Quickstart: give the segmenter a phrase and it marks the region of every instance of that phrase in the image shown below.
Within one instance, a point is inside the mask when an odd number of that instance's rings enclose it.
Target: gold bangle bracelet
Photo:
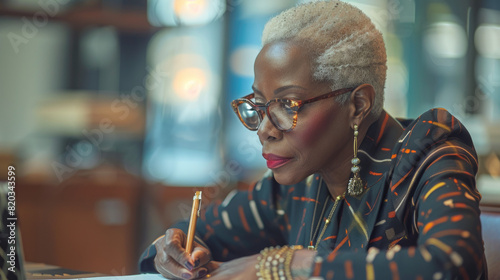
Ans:
[[[286,252],[284,265],[284,269],[285,279],[293,279],[291,271],[291,265],[292,259],[296,250],[304,249],[302,248],[304,247],[299,245],[297,246],[293,246]]]
[[[291,262],[295,251],[303,248],[301,245],[289,247],[288,246],[278,247],[269,247],[261,250],[260,254],[257,258],[257,264],[255,265],[256,271],[256,275],[258,280],[281,280],[292,279],[291,270]]]

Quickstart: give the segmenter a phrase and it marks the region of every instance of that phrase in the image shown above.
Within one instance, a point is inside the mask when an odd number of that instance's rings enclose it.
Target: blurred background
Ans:
[[[7,178],[7,166],[14,165],[17,171],[16,203],[26,259],[68,268],[117,275],[136,273],[139,254],[173,222],[188,217],[195,188],[204,190],[204,203],[221,198],[233,188],[244,188],[259,178],[266,169],[256,134],[245,130],[230,108],[229,101],[250,93],[253,80],[253,62],[260,48],[260,36],[265,23],[270,17],[302,1],[290,0],[0,0],[0,171],[0,181]],[[444,107],[465,123],[473,137],[480,160],[478,183],[485,204],[500,204],[500,1],[494,0],[351,0],[367,14],[384,34],[388,55],[388,73],[385,108],[395,117],[412,118],[433,107]]]

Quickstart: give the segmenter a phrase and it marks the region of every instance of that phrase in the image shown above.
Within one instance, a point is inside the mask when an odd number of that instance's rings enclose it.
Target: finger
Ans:
[[[168,256],[166,261],[162,261],[160,256],[159,261],[157,262],[157,258],[155,258],[155,267],[160,274],[166,278],[174,278],[179,279],[177,278],[188,279],[194,279],[195,274],[194,274],[188,270],[184,267],[178,264],[172,257]]]
[[[155,267],[157,271],[167,278],[172,278],[172,274],[176,278],[193,279],[193,274],[188,270],[193,268],[187,259],[184,263],[190,264],[188,269],[179,262],[179,258],[186,254],[182,249],[182,246],[176,243],[182,242],[183,237],[184,233],[178,229],[179,232],[171,231],[167,231],[165,237],[158,240],[155,244],[157,251],[155,259]],[[187,255],[183,257],[186,259]]]
[[[172,278],[174,275],[168,271],[169,270],[165,267],[168,265],[167,259],[167,255],[164,252],[160,251],[159,251],[155,257],[154,261],[155,267],[155,268],[160,274],[166,278]]]
[[[196,244],[191,255],[191,259],[194,263],[194,267],[197,268],[203,266],[209,262],[210,262],[211,258],[211,254],[209,250],[205,247],[197,243],[194,244]]]
[[[202,278],[206,276],[208,273],[208,269],[205,267],[201,267],[196,269],[195,269],[192,271],[191,272],[193,276],[194,279]]]
[[[194,279],[196,275],[191,271],[177,263],[172,257],[169,257],[171,265],[170,265],[168,269],[170,273],[174,274],[175,276],[180,277],[184,279]]]
[[[172,278],[176,278],[177,277],[172,274],[165,268],[156,262],[156,259],[155,261],[155,268],[157,271],[159,273],[164,277],[168,279]]]
[[[154,259],[155,265],[156,267],[163,266],[167,261],[167,255],[164,249],[164,244],[163,246],[164,241],[164,237],[154,243],[156,250],[156,255]]]
[[[165,250],[169,256],[173,258],[175,261],[189,270],[192,270],[194,266],[194,262],[192,261],[190,256],[185,250],[184,246],[186,235],[181,230],[175,229],[170,229],[166,231],[165,238]]]

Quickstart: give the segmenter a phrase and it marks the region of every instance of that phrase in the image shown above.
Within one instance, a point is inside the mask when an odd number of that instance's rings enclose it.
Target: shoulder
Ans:
[[[446,110],[441,108],[435,108],[424,113],[414,120],[409,122],[393,149],[391,165],[390,184],[391,190],[402,187],[406,184],[407,192],[419,182],[429,179],[421,176],[432,164],[433,170],[444,169],[450,169],[459,166],[474,174],[477,172],[477,157],[470,134],[461,122]]]
[[[402,219],[405,212],[404,208],[409,205],[408,200],[415,204],[414,197],[422,192],[424,188],[429,186],[431,181],[440,180],[444,178],[453,180],[460,179],[466,180],[471,189],[475,191],[475,176],[478,166],[477,157],[470,134],[460,121],[444,109],[438,108],[427,111],[414,120],[409,122],[392,151],[392,157],[388,180],[388,191],[395,208],[400,210],[395,214]]]
[[[408,157],[412,162],[417,163],[424,157],[428,156],[431,151],[435,151],[438,147],[442,148],[447,147],[454,147],[460,149],[465,149],[470,152],[472,157],[477,158],[471,136],[463,124],[455,117],[446,110],[442,108],[435,108],[424,113],[414,120],[410,121],[404,120],[400,123],[407,124],[404,131],[393,150],[393,157]]]
[[[401,124],[407,124],[404,131],[413,133],[417,136],[438,140],[444,137],[461,137],[464,141],[472,146],[472,141],[470,135],[464,125],[454,116],[445,109],[443,108],[436,108],[426,111],[414,120],[410,122],[407,120],[401,120]],[[420,134],[425,132],[425,135]]]

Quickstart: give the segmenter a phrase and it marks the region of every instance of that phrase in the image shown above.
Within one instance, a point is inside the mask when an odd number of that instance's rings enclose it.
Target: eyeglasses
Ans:
[[[344,88],[327,93],[310,99],[304,100],[282,99],[278,98],[270,100],[264,105],[257,105],[250,100],[254,98],[254,93],[235,100],[231,102],[231,106],[244,126],[250,130],[257,131],[264,117],[265,113],[273,125],[279,130],[285,132],[291,131],[296,126],[298,113],[301,108],[305,105],[311,103],[328,98],[334,97],[351,91],[355,88]]]

